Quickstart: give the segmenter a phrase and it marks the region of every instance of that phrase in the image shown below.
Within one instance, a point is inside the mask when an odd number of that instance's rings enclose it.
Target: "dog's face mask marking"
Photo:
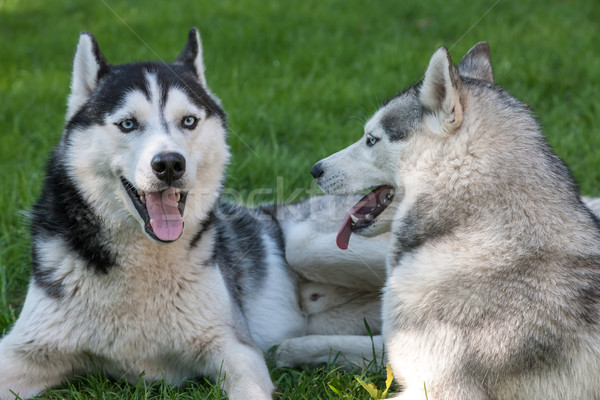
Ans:
[[[84,184],[92,179],[106,181],[104,199],[89,198],[91,204],[108,209],[125,208],[136,218],[150,238],[163,242],[170,242],[178,239],[183,234],[186,203],[190,191],[194,190],[199,168],[219,169],[224,167],[226,159],[213,162],[211,152],[218,148],[227,155],[225,140],[225,114],[206,87],[199,34],[193,30],[183,51],[174,64],[155,63],[131,64],[112,66],[107,63],[94,38],[88,34],[82,34],[75,56],[72,89],[69,99],[65,137],[68,144],[78,148],[70,162],[74,177]],[[97,149],[106,149],[110,154],[99,154]],[[122,200],[120,206],[115,199]]]
[[[421,121],[422,107],[418,100],[416,87],[411,87],[385,103],[365,125],[362,138],[349,147],[315,164],[311,171],[318,184],[326,193],[337,194],[348,194],[369,191],[347,214],[340,229],[337,239],[337,246],[343,249],[347,249],[351,233],[356,232],[369,236],[376,235],[389,230],[391,222],[403,191],[402,183],[394,169],[389,165],[397,165],[402,158],[408,143],[418,128]]]
[[[351,146],[320,161],[312,167],[311,173],[319,185],[328,194],[347,194],[370,190],[348,213],[340,229],[337,240],[338,247],[346,249],[352,232],[359,232],[364,235],[375,235],[389,230],[397,208],[404,194],[405,171],[418,168],[414,166],[424,159],[435,157],[426,143],[433,141],[442,142],[446,135],[452,135],[460,128],[462,121],[462,105],[460,101],[460,73],[463,78],[492,82],[493,78],[488,49],[484,44],[470,51],[461,62],[457,71],[452,65],[447,52],[441,49],[433,55],[423,81],[401,92],[385,103],[369,120],[365,125],[363,137]]]

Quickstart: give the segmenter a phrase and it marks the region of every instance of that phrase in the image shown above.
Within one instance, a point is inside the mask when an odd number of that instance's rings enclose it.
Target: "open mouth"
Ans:
[[[121,177],[122,183],[133,203],[136,209],[144,222],[145,230],[150,237],[162,242],[171,242],[176,240],[183,234],[183,215],[187,194],[179,189],[171,187],[157,192],[144,192],[135,188],[133,184],[123,177]]]
[[[375,188],[370,192],[359,200],[348,212],[338,233],[336,240],[337,246],[343,250],[347,250],[351,234],[356,231],[364,228],[368,226],[391,204],[395,192],[393,187],[385,185]]]

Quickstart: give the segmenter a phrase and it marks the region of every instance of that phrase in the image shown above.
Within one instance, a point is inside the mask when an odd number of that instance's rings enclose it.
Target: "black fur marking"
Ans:
[[[244,288],[259,288],[267,273],[265,264],[266,256],[263,242],[261,225],[262,221],[257,218],[254,211],[231,203],[221,202],[218,207],[216,224],[217,232],[213,256],[213,260],[219,267],[229,287],[233,294],[233,298],[238,300],[239,305],[245,295]]]
[[[197,40],[197,30],[193,27],[188,34],[188,40],[182,52],[177,59],[175,63],[187,64],[193,66],[199,51],[199,44]],[[197,75],[201,71],[195,71]]]
[[[417,91],[418,85],[416,85],[400,93],[385,103],[389,108],[381,119],[381,126],[392,142],[406,139],[410,133],[414,131],[420,122],[422,118],[424,110],[422,105],[417,96]],[[400,99],[398,105],[392,104],[393,100]]]
[[[34,250],[32,257],[33,275],[34,282],[39,288],[43,289],[47,296],[54,299],[61,300],[64,296],[64,288],[62,283],[60,280],[56,280],[52,278],[52,270],[42,269],[39,263],[37,255]]]
[[[463,371],[462,376],[471,376],[472,381],[477,383],[488,395],[488,399],[498,399],[496,385],[511,377],[537,373],[569,364],[564,356],[566,343],[560,338],[548,331],[546,336],[527,336],[517,339],[518,343],[511,342],[507,347],[512,350],[507,354],[500,355],[492,354],[484,354],[472,352],[465,355],[463,362]],[[508,334],[505,339],[510,342],[511,334],[503,330],[500,334]]]
[[[45,181],[40,198],[32,210],[33,259],[39,260],[36,242],[44,240],[49,237],[56,237],[60,238],[87,263],[88,267],[99,273],[107,273],[115,264],[116,256],[105,242],[101,222],[95,215],[67,175],[60,158],[60,147],[65,143],[61,143],[52,153],[47,168]],[[42,265],[38,262],[34,262],[34,276],[41,274],[41,280],[44,282],[49,273],[46,269],[55,267],[50,265]]]
[[[564,358],[566,342],[549,329],[544,332],[537,332],[537,335],[530,334],[522,337],[516,337],[505,329],[500,329],[497,335],[505,335],[504,339],[512,344],[505,347],[510,351],[506,354],[490,354],[472,353],[465,355],[464,365],[467,375],[472,375],[476,370],[481,376],[473,376],[474,379],[482,383],[487,390],[493,390],[495,384],[511,376],[516,376],[556,368],[557,365],[567,365],[568,361]]]
[[[263,205],[256,210],[259,212],[263,212],[266,220],[273,222],[266,227],[269,231],[271,235],[276,241],[279,248],[282,252],[282,254],[285,254],[285,241],[284,234],[279,221],[277,218],[277,205]]]
[[[222,109],[205,90],[197,80],[194,67],[189,65],[169,64],[153,62],[113,65],[107,74],[99,81],[98,85],[86,103],[81,107],[67,124],[65,134],[67,138],[76,130],[82,130],[93,125],[104,125],[106,117],[122,106],[126,96],[133,91],[141,92],[150,99],[150,92],[146,78],[146,73],[155,74],[161,88],[161,94],[163,98],[158,100],[164,103],[168,90],[175,87],[183,91],[195,105],[202,109],[206,110],[207,116],[216,116],[226,125],[226,114]]]
[[[214,225],[216,219],[216,215],[213,209],[209,213],[202,222],[200,227],[190,242],[189,249],[197,247],[198,243],[202,237],[204,233]]]
[[[410,105],[410,107],[406,104],[402,110],[394,110],[382,118],[381,123],[391,142],[402,140],[408,137],[408,136],[415,128],[422,118],[423,109],[417,101],[416,103]]]
[[[165,85],[164,85],[160,87],[160,93],[161,91],[160,97],[161,95],[159,102],[159,106],[161,110],[164,109],[165,105],[166,105],[170,88],[169,86]]]
[[[381,104],[380,108],[382,108],[386,106],[391,102],[396,99],[403,96],[417,94],[419,93],[422,86],[422,81],[418,81],[418,82],[411,86],[398,92],[393,96],[390,98],[386,100]]]
[[[412,208],[403,218],[401,228],[393,233],[395,242],[394,251],[394,265],[397,265],[405,253],[417,250],[427,241],[432,241],[451,234],[458,225],[457,217],[448,214],[444,215],[438,210],[435,209],[434,200],[422,194],[415,202]]]

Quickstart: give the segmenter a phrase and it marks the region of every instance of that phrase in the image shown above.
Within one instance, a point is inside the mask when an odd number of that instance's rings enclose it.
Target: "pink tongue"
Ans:
[[[352,224],[351,215],[356,214],[355,216],[359,218],[363,217],[359,213],[365,206],[373,202],[374,202],[375,196],[372,194],[375,192],[371,192],[359,200],[346,215],[343,221],[340,229],[336,238],[336,243],[339,248],[343,250],[347,250],[352,230]]]
[[[348,213],[344,219],[344,220],[336,238],[336,243],[339,248],[343,250],[347,249],[352,232],[351,228],[352,222],[350,217],[351,213]]]
[[[157,238],[164,241],[172,241],[176,240],[181,236],[183,229],[183,220],[177,206],[176,192],[174,188],[170,188],[161,192],[145,193],[147,211],[152,221],[152,229]]]
[[[336,238],[336,243],[339,248],[343,250],[347,249],[352,232],[353,224],[351,217],[353,214],[357,219],[357,223],[364,223],[366,220],[366,215],[374,212],[381,204],[380,198],[381,199],[389,194],[393,189],[389,186],[381,186],[376,188],[359,200],[346,215]]]

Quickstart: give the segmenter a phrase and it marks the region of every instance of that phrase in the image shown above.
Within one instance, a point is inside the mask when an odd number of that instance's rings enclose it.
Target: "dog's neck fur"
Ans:
[[[101,273],[108,273],[113,267],[126,268],[148,268],[148,265],[139,265],[139,260],[122,258],[122,254],[153,254],[156,265],[165,268],[175,267],[179,255],[190,254],[192,241],[195,248],[212,248],[214,244],[214,235],[210,225],[206,221],[217,206],[220,191],[217,186],[214,196],[191,196],[189,207],[186,214],[184,233],[180,239],[168,244],[159,243],[148,238],[140,224],[132,215],[128,217],[129,223],[111,223],[112,215],[98,213],[98,205],[91,204],[80,194],[64,169],[55,168],[48,172],[41,199],[32,211],[33,225],[32,238],[34,243],[33,256],[34,271],[44,271],[43,261],[37,254],[36,243],[43,242],[46,238],[61,239],[65,245],[77,251],[85,268]],[[211,262],[210,256],[198,261],[198,266]],[[52,204],[54,209],[40,208],[44,204]],[[211,254],[211,252],[195,251],[199,254]],[[112,241],[102,240],[108,237],[117,239]]]
[[[444,236],[477,231],[481,234],[494,236],[496,240],[511,240],[517,246],[544,248],[548,251],[564,250],[577,243],[580,247],[586,245],[574,237],[599,236],[596,219],[581,203],[575,183],[567,169],[546,143],[534,118],[524,105],[500,90],[495,90],[494,95],[510,98],[515,106],[508,110],[489,110],[485,101],[477,101],[478,92],[486,89],[484,83],[466,84],[462,90],[469,90],[471,102],[464,104],[464,120],[462,126],[470,129],[461,128],[453,134],[442,137],[416,138],[416,140],[427,140],[428,152],[416,152],[419,156],[403,165],[409,167],[400,174],[406,193],[394,225],[396,256],[398,260],[407,252],[419,248],[427,241],[438,241]],[[538,221],[549,221],[541,215],[554,215],[551,226],[540,226]],[[554,232],[574,239],[557,242]],[[490,185],[502,188],[493,192],[501,195],[490,196]],[[501,227],[490,221],[507,221]],[[471,120],[475,116],[485,115],[485,119]],[[528,181],[517,177],[528,176]],[[520,221],[516,226],[509,221]],[[519,204],[514,204],[514,199],[519,199]],[[514,157],[518,163],[506,157]],[[495,152],[502,147],[503,153]],[[583,235],[582,228],[589,230]],[[548,176],[548,170],[552,171],[552,176]]]

